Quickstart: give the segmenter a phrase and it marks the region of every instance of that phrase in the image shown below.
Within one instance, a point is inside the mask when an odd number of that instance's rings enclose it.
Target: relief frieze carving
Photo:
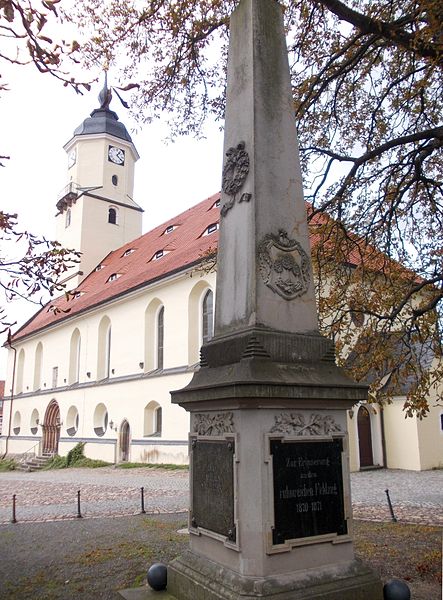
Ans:
[[[267,233],[259,244],[257,250],[260,274],[265,284],[274,292],[289,301],[301,296],[307,292],[311,281],[310,266],[310,260],[308,255],[297,240],[289,238],[286,230],[280,229],[277,235]]]
[[[299,413],[283,413],[274,417],[275,423],[269,432],[274,433],[282,433],[292,435],[308,436],[311,435],[329,435],[338,432],[342,432],[341,426],[335,422],[335,418],[329,415],[311,414],[309,418],[305,418],[305,416]]]
[[[229,433],[234,433],[234,427],[233,412],[224,412],[222,413],[199,413],[195,414],[193,428],[194,433],[201,435],[223,435]]]
[[[240,191],[246,179],[249,172],[249,155],[245,149],[245,142],[241,141],[236,147],[230,147],[226,153],[227,159],[223,169],[222,180],[222,189],[225,194],[232,198],[223,205],[220,212],[224,218],[230,209],[234,206],[238,192]],[[252,196],[250,193],[243,193],[239,199],[239,203],[244,202],[249,202]]]

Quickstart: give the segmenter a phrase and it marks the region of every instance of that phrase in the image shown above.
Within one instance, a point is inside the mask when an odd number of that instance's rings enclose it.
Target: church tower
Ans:
[[[74,132],[73,136],[64,147],[68,157],[68,184],[61,193],[57,203],[56,226],[56,238],[64,247],[74,249],[82,253],[80,263],[68,271],[64,281],[67,290],[75,289],[81,282],[101,261],[110,252],[141,235],[142,231],[142,210],[133,199],[134,177],[135,162],[140,158],[125,125],[119,121],[116,113],[109,108],[112,94],[105,78],[105,85],[99,96],[100,107],[94,110]]]

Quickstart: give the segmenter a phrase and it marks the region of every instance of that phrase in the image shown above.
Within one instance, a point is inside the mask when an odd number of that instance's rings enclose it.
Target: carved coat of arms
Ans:
[[[224,193],[232,198],[224,204],[221,209],[221,215],[225,216],[229,210],[233,207],[236,200],[236,195],[241,189],[246,179],[249,172],[249,156],[245,148],[245,142],[241,141],[236,147],[230,147],[226,153],[227,158],[223,169],[222,180],[222,189]],[[251,197],[251,193],[245,193],[241,195],[239,202],[250,201]]]
[[[258,252],[259,270],[265,284],[276,293],[286,300],[291,300],[306,293],[309,287],[311,275],[309,257],[298,241],[289,238],[286,230],[280,229],[278,235],[267,234],[258,245]]]

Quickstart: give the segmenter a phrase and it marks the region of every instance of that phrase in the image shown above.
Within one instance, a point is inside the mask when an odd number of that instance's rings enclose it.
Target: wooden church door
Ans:
[[[54,455],[58,453],[58,449],[60,433],[60,409],[58,403],[53,399],[48,406],[46,411],[42,428],[43,432],[42,449],[43,454],[49,454]]]
[[[120,432],[120,462],[127,462],[129,459],[130,434],[130,427],[128,421],[125,420],[122,424]]]
[[[357,419],[359,444],[360,467],[364,467],[373,466],[373,459],[372,440],[370,414],[366,407],[360,406]]]

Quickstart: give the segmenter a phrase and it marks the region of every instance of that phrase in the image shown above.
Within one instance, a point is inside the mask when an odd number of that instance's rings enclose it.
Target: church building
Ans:
[[[206,199],[142,236],[142,209],[133,198],[135,164],[139,157],[128,130],[109,107],[110,91],[105,87],[100,98],[101,106],[85,119],[64,147],[68,157],[68,183],[57,200],[56,238],[62,245],[82,252],[80,262],[66,273],[65,288],[73,293],[68,300],[64,295],[45,306],[15,332],[10,345],[0,441],[0,453],[11,455],[65,454],[79,442],[85,442],[85,455],[111,462],[188,463],[189,417],[185,410],[171,403],[170,391],[185,387],[198,367],[200,345],[212,337],[216,272],[210,266],[217,247],[219,217],[219,193]],[[430,398],[431,411],[426,419],[403,418],[404,395],[398,395],[390,406],[356,405],[348,414],[351,470],[380,467],[420,470],[443,466],[443,410]]]

